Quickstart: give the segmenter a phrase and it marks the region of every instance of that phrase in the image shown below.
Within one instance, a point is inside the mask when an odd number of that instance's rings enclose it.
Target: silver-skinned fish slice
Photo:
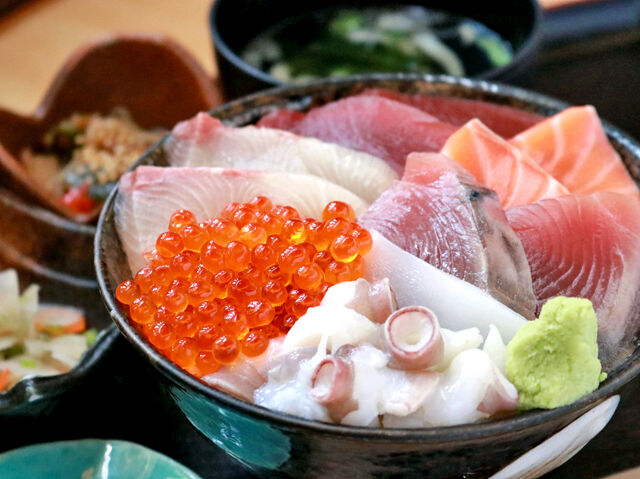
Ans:
[[[364,227],[375,230],[406,251],[442,270],[487,291],[495,298],[529,319],[533,319],[536,305],[532,287],[530,270],[520,241],[509,225],[495,193],[480,184],[465,170],[441,154],[414,153],[409,155],[403,180],[396,183],[382,194],[358,220]]]
[[[369,202],[375,200],[398,176],[385,161],[374,156],[313,138],[305,138],[289,132],[275,129],[250,126],[234,128],[226,126],[219,120],[205,113],[201,113],[176,125],[165,145],[168,161],[172,166],[191,167],[216,167],[312,174],[337,184],[353,192]]]
[[[277,172],[253,171],[213,168],[190,168],[141,166],[121,177],[115,208],[116,215],[115,219],[117,230],[128,258],[130,269],[134,273],[146,263],[142,254],[153,249],[158,235],[167,230],[171,215],[178,209],[189,209],[199,221],[218,216],[225,205],[231,202],[246,202],[256,195],[268,196],[273,203],[296,207],[302,217],[321,217],[323,208],[328,202],[336,200],[349,203],[357,213],[365,210],[368,204],[351,192],[337,185],[312,175]]]

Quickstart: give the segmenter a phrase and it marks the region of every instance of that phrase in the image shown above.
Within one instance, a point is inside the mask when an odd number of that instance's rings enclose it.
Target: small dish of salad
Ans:
[[[96,329],[88,328],[83,311],[73,306],[43,303],[39,302],[39,286],[33,283],[20,293],[18,276],[15,270],[9,269],[0,272],[0,396],[24,378],[39,376],[49,376],[67,373],[79,363],[87,351],[97,341],[98,333]]]

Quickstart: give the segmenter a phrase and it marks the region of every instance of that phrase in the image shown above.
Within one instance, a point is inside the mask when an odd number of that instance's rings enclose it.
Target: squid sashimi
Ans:
[[[306,138],[280,130],[250,126],[239,128],[228,127],[218,120],[205,113],[200,113],[191,119],[179,123],[174,129],[165,146],[169,163],[173,166],[188,167],[200,167],[204,166],[253,170],[285,171],[293,173],[303,173],[312,174],[333,182],[351,191],[370,202],[374,200],[397,178],[397,174],[382,160],[373,156],[312,138]]]
[[[598,318],[598,340],[600,351],[599,355],[606,370],[627,355],[633,346],[640,324],[640,200],[616,193],[602,192],[589,195],[570,195],[509,209],[506,216],[523,245],[531,268],[534,289],[540,306],[549,299],[559,295],[581,297],[591,299]]]
[[[415,153],[409,155],[403,180],[396,183],[382,194],[359,219],[359,223],[368,229],[376,230],[399,247],[438,268],[488,292],[495,298],[529,319],[533,319],[536,302],[532,288],[530,270],[520,241],[509,225],[495,193],[479,184],[467,171],[441,154]]]
[[[120,179],[118,196],[116,200],[116,226],[132,271],[137,271],[146,263],[142,255],[154,245],[159,234],[166,230],[169,218],[178,209],[189,209],[199,220],[217,216],[227,203],[247,201],[258,194],[268,196],[274,203],[292,206],[303,216],[320,217],[324,206],[330,201],[339,200],[350,204],[358,215],[368,207],[366,202],[348,190],[315,176],[289,173],[239,170],[212,168],[168,168],[141,166]]]
[[[425,306],[437,315],[443,327],[456,331],[469,328],[477,327],[485,338],[488,333],[490,325],[494,324],[498,329],[503,339],[508,342],[527,320],[522,316],[495,299],[486,292],[435,267],[398,247],[375,231],[372,231],[373,247],[367,257],[365,278],[371,282],[387,278],[394,287],[399,306]]]
[[[524,153],[493,132],[478,120],[471,120],[448,139],[441,152],[465,168],[481,183],[496,191],[501,203],[504,208],[531,203],[541,199],[557,197],[568,193],[567,188],[546,172]]]
[[[412,152],[437,152],[444,144],[447,139],[457,128],[411,106],[382,97],[362,96],[343,99],[313,109],[301,118],[285,110],[281,110],[263,117],[257,125],[266,127],[279,126],[297,134],[339,144],[345,147],[365,152],[385,160],[398,174],[402,173],[407,155]],[[282,114],[293,121],[281,121]]]
[[[600,120],[593,106],[582,106],[569,108],[521,133],[510,140],[510,143],[517,147],[568,188],[573,193],[591,193],[599,191],[611,191],[624,194],[638,195],[638,188],[626,169],[620,157],[608,141]]]
[[[370,89],[364,91],[361,95],[385,97],[394,100],[413,106],[443,121],[460,127],[472,119],[477,118],[495,132],[505,138],[510,138],[545,119],[541,115],[507,106],[494,104],[482,101],[451,97],[439,97],[421,94],[417,95],[405,94],[389,90],[379,89]],[[288,121],[295,121],[294,117]]]

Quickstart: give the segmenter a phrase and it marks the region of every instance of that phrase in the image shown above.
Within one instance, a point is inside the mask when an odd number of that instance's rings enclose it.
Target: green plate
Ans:
[[[140,445],[126,441],[89,439],[84,440],[53,442],[28,446],[0,454],[0,478],[5,479],[49,479],[53,478],[86,479],[202,479],[198,475],[166,456]]]

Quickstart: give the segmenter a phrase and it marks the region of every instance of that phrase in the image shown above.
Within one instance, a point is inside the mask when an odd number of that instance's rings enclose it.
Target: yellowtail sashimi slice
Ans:
[[[367,203],[351,192],[339,186],[315,176],[289,173],[238,170],[214,168],[167,168],[148,166],[141,166],[121,177],[115,208],[117,230],[128,258],[130,268],[134,273],[146,263],[142,254],[152,249],[159,234],[167,230],[170,217],[176,210],[184,208],[192,211],[199,221],[219,215],[223,207],[230,202],[245,202],[257,195],[267,196],[276,204],[295,206],[302,217],[321,217],[322,210],[327,203],[334,200],[346,202],[352,206],[358,215],[367,209]]]
[[[564,184],[573,193],[591,193],[601,191],[609,191],[625,194],[632,194],[637,196],[640,192],[625,167],[620,157],[609,142],[595,109],[591,106],[571,107],[515,136],[510,142],[539,164],[546,171]]]
[[[569,193],[568,189],[546,172],[524,153],[496,134],[478,120],[472,120],[462,127],[448,139],[441,152],[465,168],[480,182],[496,192],[503,208],[531,203],[541,199],[557,197]]]
[[[505,342],[509,341],[526,321],[524,317],[504,305],[479,288],[440,270],[396,246],[374,230],[372,231],[373,241],[373,248],[366,257],[366,279],[373,281],[387,277],[396,293],[399,307],[415,305],[425,306],[435,313],[442,327],[456,331],[473,327],[477,327],[485,338],[489,332],[491,323],[495,325]]]
[[[218,120],[205,113],[200,113],[193,118],[177,124],[165,148],[169,162],[172,166],[191,167],[204,166],[312,174],[342,186],[369,202],[375,200],[398,176],[382,159],[337,145],[275,129],[250,126],[237,128],[228,127]]]
[[[366,228],[375,230],[399,247],[438,268],[488,292],[495,298],[529,319],[534,319],[536,302],[531,283],[531,274],[522,245],[507,221],[495,192],[481,185],[463,167],[438,153],[413,153],[408,156],[403,181],[396,182],[379,197],[359,219],[360,224]]]
[[[522,243],[531,269],[534,290],[540,308],[548,300],[557,296],[588,298],[592,303],[598,319],[598,335],[599,357],[606,371],[618,364],[636,347],[640,321],[640,199],[613,192],[600,192],[587,195],[570,195],[509,209],[506,216]]]

